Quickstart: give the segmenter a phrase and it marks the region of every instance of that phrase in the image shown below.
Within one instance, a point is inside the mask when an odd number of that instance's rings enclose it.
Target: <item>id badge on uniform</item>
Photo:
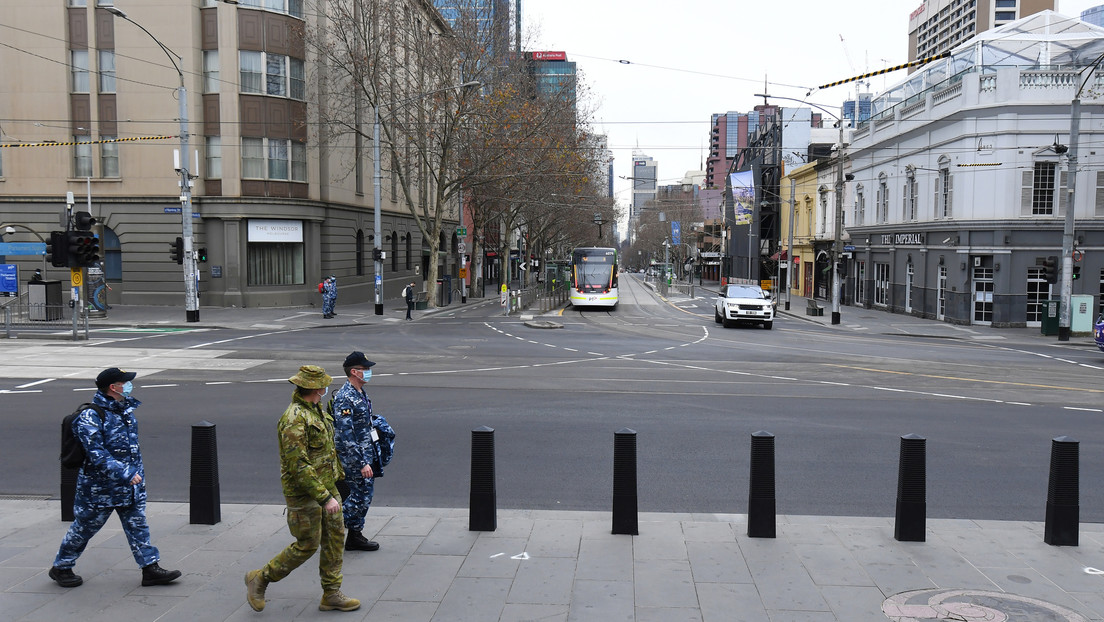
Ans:
[[[372,442],[378,442],[380,438],[379,435],[377,428],[373,427],[371,429],[371,438]]]

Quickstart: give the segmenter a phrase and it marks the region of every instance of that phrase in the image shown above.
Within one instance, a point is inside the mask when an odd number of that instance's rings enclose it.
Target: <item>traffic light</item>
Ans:
[[[170,258],[178,264],[183,264],[184,254],[184,248],[183,237],[176,237],[174,242],[170,243]]]
[[[207,262],[207,247],[199,247],[197,253],[197,258],[198,262],[203,263]]]
[[[382,249],[378,248],[373,248],[373,261],[380,262],[378,261],[383,261],[383,257],[384,258]]]
[[[95,265],[98,261],[99,243],[95,235],[89,231],[68,231],[67,236],[67,258],[69,267],[89,267]]]
[[[1080,277],[1080,273],[1081,267],[1079,266],[1073,266],[1072,279],[1073,280],[1078,280]]]
[[[91,216],[88,212],[79,211],[73,213],[74,228],[79,231],[87,231],[91,230],[92,226],[96,224],[96,219]]]
[[[53,231],[50,235],[50,240],[47,244],[47,258],[51,265],[55,267],[69,267],[68,254],[67,237],[66,232],[60,231]]]
[[[1055,256],[1048,256],[1043,261],[1044,276],[1047,283],[1054,284],[1058,282],[1058,258]]]

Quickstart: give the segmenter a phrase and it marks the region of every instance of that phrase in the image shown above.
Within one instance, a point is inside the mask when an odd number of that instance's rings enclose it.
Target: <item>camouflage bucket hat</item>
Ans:
[[[296,375],[287,380],[293,384],[308,389],[320,389],[329,386],[332,382],[332,377],[326,374],[322,367],[314,365],[305,365],[300,367]]]

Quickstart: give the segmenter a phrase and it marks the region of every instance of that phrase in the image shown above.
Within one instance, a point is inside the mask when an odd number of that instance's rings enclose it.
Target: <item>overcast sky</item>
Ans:
[[[565,51],[591,90],[596,130],[607,134],[615,157],[614,176],[631,176],[631,152],[638,148],[658,161],[659,184],[677,183],[688,170],[702,170],[707,156],[710,114],[732,111],[747,112],[764,100],[753,95],[761,92],[802,99],[812,87],[907,62],[908,15],[922,5],[921,0],[836,0],[779,0],[764,2],[729,0],[522,0],[522,15],[533,40],[527,49]],[[855,83],[815,92],[806,99],[837,112],[842,101],[854,95]],[[1058,0],[1057,11],[1072,17],[1104,0]],[[878,93],[907,75],[903,70],[870,79],[870,92]],[[615,192],[620,204],[627,206],[629,181],[615,179]],[[775,100],[778,105],[799,106],[795,101]]]

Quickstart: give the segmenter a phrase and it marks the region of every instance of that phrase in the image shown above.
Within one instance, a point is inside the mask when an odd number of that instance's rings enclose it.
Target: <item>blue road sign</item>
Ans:
[[[0,292],[7,292],[18,293],[18,276],[17,265],[13,264],[0,264]]]
[[[39,242],[32,242],[30,243],[0,243],[0,255],[46,255],[46,244]]]

